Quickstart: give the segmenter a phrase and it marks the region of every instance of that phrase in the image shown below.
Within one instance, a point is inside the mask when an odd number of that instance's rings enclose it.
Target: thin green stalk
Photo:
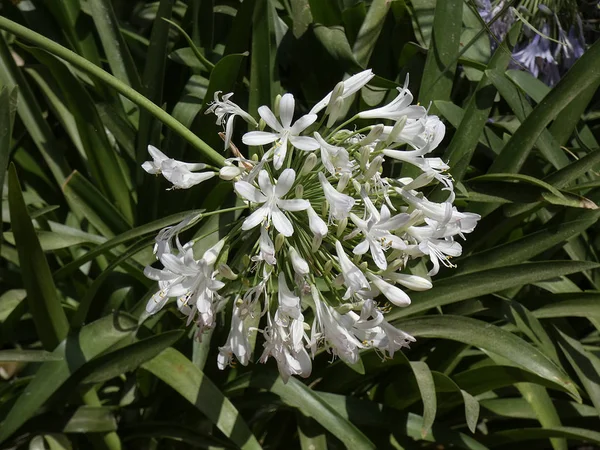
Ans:
[[[136,91],[105,71],[68,49],[23,26],[3,17],[0,17],[0,28],[36,45],[49,52],[61,58],[85,72],[97,78],[140,107],[146,110],[186,140],[207,158],[219,166],[223,166],[225,158],[187,128],[181,123],[155,104]]]

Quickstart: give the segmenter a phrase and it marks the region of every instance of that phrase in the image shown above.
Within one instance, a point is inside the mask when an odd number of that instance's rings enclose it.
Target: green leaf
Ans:
[[[142,366],[169,385],[210,419],[228,438],[242,449],[261,449],[260,445],[241,416],[232,404],[205,375],[202,371],[175,349],[168,348]]]
[[[596,268],[600,266],[596,263],[584,261],[548,261],[522,264],[484,270],[455,276],[437,281],[431,290],[411,293],[412,304],[403,309],[395,308],[387,315],[388,321],[416,314],[433,308],[468,299],[540,281]]]
[[[436,388],[432,374],[427,364],[422,361],[411,361],[410,364],[416,379],[423,403],[423,422],[421,432],[421,436],[424,438],[429,432],[434,422],[437,408]]]
[[[53,350],[67,334],[69,328],[66,316],[64,312],[46,259],[36,235],[21,192],[21,187],[17,175],[16,168],[11,163],[8,182],[9,190],[8,194],[12,228],[17,246],[23,282],[27,291],[27,299],[30,311],[33,317],[39,337],[46,350]]]
[[[419,93],[419,102],[426,105],[435,100],[449,100],[458,58],[462,22],[463,0],[440,0],[435,3],[435,8],[432,37],[427,56]],[[431,112],[435,114],[436,110],[434,105]]]
[[[470,98],[466,106],[462,120],[444,155],[444,159],[451,168],[451,172],[455,180],[459,181],[463,178],[476,147],[477,143],[481,136],[495,99],[496,91],[485,73],[478,84],[475,91]],[[510,60],[510,52],[516,43],[521,31],[521,23],[517,22],[511,29],[503,42],[496,51],[486,67],[491,70],[505,70]]]
[[[515,384],[523,382],[533,383],[556,390],[565,391],[565,387],[561,384],[541,377],[529,371],[514,366],[498,365],[489,365],[467,370],[454,375],[454,381],[463,389],[474,395],[479,395],[491,391],[512,386]]]
[[[581,400],[575,384],[569,378],[567,374],[553,363],[548,357],[530,344],[513,334],[491,324],[470,318],[449,315],[442,316],[420,317],[398,322],[394,324],[406,332],[416,337],[449,339],[471,345],[492,352],[510,360],[511,362],[555,383],[561,385],[575,400]]]
[[[367,14],[360,28],[352,49],[355,59],[361,67],[367,67],[371,56],[375,48],[375,45],[383,27],[385,19],[392,3],[387,0],[374,0],[369,7]]]
[[[224,157],[209,146],[201,139],[182,124],[173,118],[157,105],[142,95],[99,67],[64,47],[43,36],[4,17],[0,17],[0,29],[6,30],[30,42],[63,59],[76,67],[98,79],[124,96],[142,108],[148,111],[184,138],[211,161],[220,166],[224,163]],[[0,48],[0,56],[2,53],[2,48]],[[71,171],[66,170],[66,175]]]
[[[457,269],[452,273],[456,275],[489,269],[502,266],[507,266],[524,262],[563,242],[581,233],[597,222],[597,216],[595,212],[591,217],[580,220],[576,220],[548,226],[540,230],[512,241],[463,258],[457,261]]]
[[[252,29],[250,61],[250,88],[248,110],[250,114],[256,117],[258,108],[262,105],[270,106],[279,92],[279,85],[276,81],[277,77],[275,66],[275,58],[276,46],[273,23],[275,11],[273,9],[270,1],[266,0],[255,0],[255,6],[252,19]]]
[[[522,443],[523,441],[536,440],[557,437],[562,438],[579,440],[596,444],[600,444],[600,432],[580,428],[570,427],[556,427],[552,428],[527,428],[506,430],[490,434],[486,440],[491,447],[514,444],[516,442]]]
[[[298,412],[297,416],[298,428],[298,432],[301,450],[327,450],[327,438],[323,427],[319,426],[313,419],[307,417]]]
[[[131,229],[131,226],[123,215],[115,207],[99,190],[82,175],[78,172],[74,171],[65,182],[63,186],[63,192],[71,204],[81,214],[105,237],[112,237]]]
[[[277,373],[256,370],[252,373],[243,375],[227,386],[231,389],[238,389],[246,387],[252,387],[266,389],[280,397],[285,404],[298,409],[305,415],[312,418],[341,441],[348,448],[362,448],[366,449],[375,448],[372,442],[357,428],[351,423],[349,419],[343,416],[320,398],[318,394],[294,377],[290,377],[286,385]]]
[[[104,382],[120,375],[120,374],[134,370],[146,362],[152,359],[164,350],[172,345],[183,336],[184,332],[181,330],[173,330],[156,335],[139,341],[121,348],[115,351],[102,355],[86,365],[82,370],[83,383],[93,384]]]
[[[82,328],[78,334],[69,336],[56,348],[52,354],[61,360],[47,361],[38,369],[33,380],[28,384],[24,391],[19,397],[6,418],[0,431],[0,442],[4,441],[11,435],[24,423],[31,418],[52,394],[65,383],[74,371],[124,338],[132,334],[137,328],[136,320],[122,314],[114,314],[103,318]]]
[[[559,415],[548,393],[544,387],[534,384],[524,383],[516,385],[517,389],[530,405],[541,425],[545,428],[560,427],[561,423]],[[567,450],[567,443],[565,439],[551,438],[550,443],[555,450]]]
[[[60,357],[49,352],[41,350],[0,350],[0,362],[8,362],[12,361],[17,362],[34,362],[53,361],[60,360]]]
[[[600,416],[600,358],[584,349],[582,344],[557,328],[559,336],[558,343],[569,362],[576,373],[597,411]]]
[[[97,31],[113,74],[124,83],[136,90],[140,90],[140,79],[134,62],[124,38],[120,30],[119,23],[113,9],[112,3],[108,0],[90,0],[88,3],[92,18],[96,26]]]
[[[407,414],[374,402],[354,397],[322,392],[316,394],[341,416],[346,419],[351,420],[362,426],[390,430],[401,435],[406,435],[417,441],[424,440],[431,442],[442,443],[446,444],[450,447],[454,447],[473,450],[485,450],[486,447],[467,435],[446,427],[444,425],[435,423],[426,436],[422,437],[423,421],[422,417],[412,413]]]
[[[600,80],[600,42],[596,42],[582,56],[556,86],[537,106],[522,124],[509,141],[490,169],[493,172],[518,172],[526,160],[533,145],[549,123],[557,116],[559,112],[578,96],[582,92]]]
[[[17,102],[18,88],[14,87],[10,89],[6,87],[2,87],[0,94],[0,198],[2,198],[5,174],[7,170],[11,147],[12,131],[14,122],[14,118],[17,107]],[[2,215],[2,204],[0,201],[0,218]],[[0,235],[0,246],[2,242]]]
[[[358,71],[361,67],[355,58],[344,30],[342,26],[334,26],[328,27],[321,24],[315,24],[313,30],[316,37],[322,45],[333,61],[342,66],[347,72]]]
[[[51,71],[61,91],[67,105],[75,118],[83,146],[87,153],[89,168],[92,176],[102,192],[110,198],[117,208],[129,222],[133,223],[133,201],[129,193],[129,188],[119,161],[119,157],[110,144],[103,125],[92,98],[87,91],[64,63],[48,52],[32,47],[23,46]]]
[[[578,317],[593,317],[600,318],[600,292],[582,292],[563,295],[555,295],[555,297],[567,299],[546,305],[532,312],[538,318]]]
[[[19,100],[17,104],[17,112],[29,135],[40,152],[56,181],[60,183],[66,178],[71,171],[64,155],[58,149],[58,144],[48,123],[44,117],[35,95],[16,63],[6,42],[4,36],[0,36],[0,78],[3,84],[9,87],[19,86]]]

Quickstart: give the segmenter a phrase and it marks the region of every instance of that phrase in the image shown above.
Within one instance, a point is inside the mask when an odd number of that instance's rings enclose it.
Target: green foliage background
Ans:
[[[60,449],[325,448],[552,448],[559,450],[585,442],[600,445],[600,266],[598,262],[599,124],[600,44],[594,43],[552,91],[526,72],[506,69],[522,25],[515,25],[504,43],[491,55],[487,29],[471,0],[194,0],[184,1],[39,0],[2,3],[0,16],[0,180],[3,228],[0,272],[1,369],[0,398],[0,448]],[[214,180],[186,192],[167,192],[163,180],[148,176],[139,168],[151,143],[176,159],[220,163],[224,156],[214,117],[202,114],[216,91],[235,92],[234,100],[252,113],[284,91],[292,92],[306,110],[345,76],[369,67],[379,76],[356,100],[356,108],[382,103],[410,72],[410,89],[449,125],[439,155],[450,161],[460,208],[483,215],[476,232],[470,235],[456,269],[441,272],[430,291],[413,293],[411,307],[391,310],[386,318],[419,339],[410,349],[384,362],[373,352],[364,352],[359,365],[350,367],[324,353],[316,357],[312,378],[283,384],[273,363],[217,371],[214,357],[228,330],[225,324],[198,342],[175,308],[168,308],[140,324],[145,304],[155,287],[141,272],[153,260],[152,243],[157,230],[181,220],[187,212],[231,206],[235,200],[229,187]],[[228,216],[206,217],[196,234],[207,247],[227,231]]]

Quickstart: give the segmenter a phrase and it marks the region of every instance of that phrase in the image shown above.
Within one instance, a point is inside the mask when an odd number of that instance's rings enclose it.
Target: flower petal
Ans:
[[[258,183],[261,189],[265,194],[270,195],[273,189],[273,186],[267,171],[263,169],[259,172],[258,177]]]
[[[239,181],[234,184],[235,191],[245,199],[250,201],[254,203],[263,203],[268,199],[261,192],[249,183],[245,181]]]
[[[280,101],[279,106],[279,115],[281,119],[281,123],[284,129],[290,128],[293,117],[295,106],[295,100],[292,94],[288,93],[283,95]]]
[[[262,106],[258,108],[258,112],[260,116],[267,124],[271,128],[276,131],[281,132],[283,128],[271,110],[271,109],[266,106]]]
[[[147,149],[149,154],[150,154],[154,161],[160,165],[161,162],[165,161],[169,158],[157,148],[156,147],[152,145],[148,145]]]
[[[245,220],[242,226],[242,230],[249,230],[253,228],[262,223],[264,219],[268,216],[270,209],[265,205],[255,211],[249,216]]]
[[[297,148],[301,150],[308,151],[312,151],[318,149],[319,145],[317,141],[313,138],[306,136],[292,136],[290,135],[289,139],[292,145]]]
[[[273,142],[280,138],[278,134],[268,132],[260,131],[250,131],[252,132],[245,133],[242,137],[242,142],[247,145],[251,146],[255,146],[268,144]]]
[[[282,167],[287,153],[288,139],[287,134],[286,134],[276,146],[274,150],[273,163],[275,169],[278,170]]]
[[[317,114],[306,114],[298,119],[290,129],[290,134],[295,136],[298,135],[317,120]]]
[[[293,227],[291,222],[280,209],[276,207],[272,209],[271,215],[273,224],[278,231],[283,235],[287,237],[292,236],[294,231]]]
[[[278,198],[285,196],[289,192],[293,185],[296,177],[296,172],[292,169],[288,168],[283,171],[280,176],[277,182],[275,189],[275,194]]]
[[[366,239],[361,242],[353,249],[353,253],[357,255],[361,255],[366,253],[367,252],[369,248],[369,243]]]
[[[284,210],[293,212],[298,211],[303,211],[309,208],[310,204],[309,201],[300,199],[291,199],[289,200],[278,200],[277,206]]]

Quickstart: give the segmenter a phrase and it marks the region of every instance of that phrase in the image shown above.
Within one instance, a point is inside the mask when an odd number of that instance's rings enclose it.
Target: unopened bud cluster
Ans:
[[[216,324],[216,315],[222,311],[230,317],[230,332],[225,344],[219,348],[218,365],[222,369],[236,360],[246,366],[252,354],[252,333],[262,333],[264,350],[259,361],[274,357],[284,381],[291,375],[309,376],[315,354],[323,348],[350,364],[357,363],[360,349],[373,348],[390,357],[415,339],[389,324],[381,309],[388,302],[400,307],[410,305],[409,291],[428,290],[432,285],[429,277],[437,273],[441,264],[451,267],[450,258],[461,255],[462,248],[456,238],[473,231],[480,216],[459,212],[453,204],[455,196],[447,165],[440,158],[428,156],[444,138],[445,128],[437,116],[429,115],[424,106],[412,105],[413,97],[408,88],[408,81],[388,105],[360,112],[345,122],[342,116],[353,96],[374,77],[369,69],[337,84],[331,93],[295,121],[295,99],[290,93],[277,98],[275,112],[267,106],[261,106],[255,119],[230,100],[231,94],[220,96],[218,92],[208,111],[216,114],[218,125],[224,125],[226,148],[233,147],[236,155],[220,169],[172,160],[152,146],[148,148],[153,159],[142,166],[150,173],[162,173],[176,188],[188,188],[216,175],[229,183],[248,209],[229,229],[228,235],[201,255],[194,254],[194,241],[182,245],[177,235],[203,217],[190,217],[180,224],[161,231],[154,251],[163,268],[146,268],[146,276],[158,281],[159,289],[146,306],[149,313],[156,313],[173,297],[180,311],[199,326],[199,335]],[[254,158],[244,156],[231,144],[234,120],[237,116],[259,130],[244,133],[241,141],[253,151]],[[417,168],[418,176],[391,177],[388,173],[390,160],[399,166]],[[408,268],[409,262],[423,257],[430,268],[426,277],[413,274]],[[421,191],[440,183],[445,201],[430,202]]]

